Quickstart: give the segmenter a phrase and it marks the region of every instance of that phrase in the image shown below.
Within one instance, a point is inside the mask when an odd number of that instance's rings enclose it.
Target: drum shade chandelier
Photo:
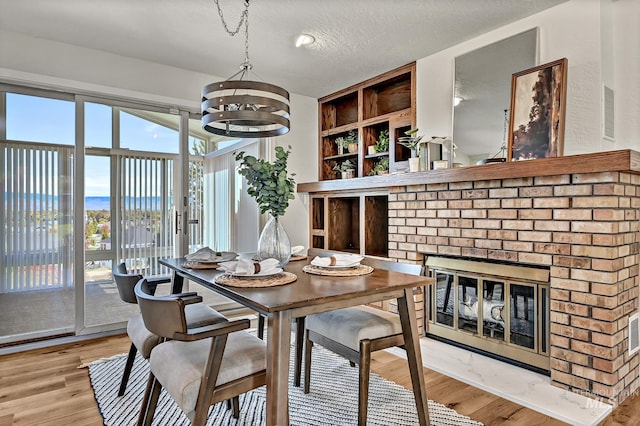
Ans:
[[[234,31],[229,29],[225,20],[218,0],[214,0],[225,31],[231,36],[236,36],[244,23],[245,43],[245,61],[240,66],[240,70],[226,80],[209,84],[203,88],[201,109],[203,129],[214,134],[231,137],[250,138],[272,137],[286,134],[290,129],[289,112],[289,93],[284,89],[275,85],[257,81],[251,81],[248,76],[252,68],[249,58],[249,0],[245,0],[244,4],[245,8]]]

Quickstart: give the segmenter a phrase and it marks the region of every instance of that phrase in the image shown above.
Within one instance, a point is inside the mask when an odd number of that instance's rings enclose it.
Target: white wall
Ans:
[[[317,111],[318,105],[316,99],[304,96],[292,95],[290,100],[291,104],[292,118],[295,114],[295,121],[292,121],[290,132],[284,137],[278,138],[277,144],[286,148],[291,145],[292,149],[289,159],[288,168],[290,172],[295,174],[294,178],[297,183],[318,181],[318,151],[317,138],[318,126]],[[309,217],[308,194],[302,194],[296,193],[296,198],[292,200],[283,218],[282,222],[289,235],[292,245],[302,245],[308,248],[310,244],[309,239]]]
[[[153,102],[199,112],[201,91],[204,85],[222,78],[117,55],[109,53],[51,41],[0,30],[0,80],[8,82],[102,94],[131,100]],[[297,182],[317,181],[317,99],[291,93],[291,131],[286,135],[275,138],[275,143],[284,147],[292,146],[289,167]],[[296,199],[292,201],[282,222],[290,236],[292,244],[308,246],[308,211],[304,196],[296,194]]]
[[[629,148],[639,150],[640,140],[640,0],[619,0],[613,3],[613,50],[614,66],[613,73],[614,77],[613,86],[616,98],[615,107],[615,136],[618,148]]]
[[[490,32],[466,42],[417,61],[417,126],[427,134],[452,135],[453,111],[452,104],[455,57],[535,27],[539,28],[539,64],[547,63],[564,57],[568,59],[568,86],[564,151],[565,155],[629,148],[640,150],[639,124],[640,110],[638,96],[640,38],[639,33],[640,2],[636,0],[573,0]],[[614,85],[616,99],[615,143],[602,138],[601,121],[602,82]]]

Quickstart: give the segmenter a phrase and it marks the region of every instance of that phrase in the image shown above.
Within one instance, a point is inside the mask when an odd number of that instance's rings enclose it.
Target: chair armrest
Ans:
[[[166,276],[168,277],[163,277],[147,278],[147,282],[150,284],[155,285],[164,283],[168,283],[172,282],[172,281],[171,277],[170,277]]]
[[[155,296],[159,299],[168,299],[173,300],[178,299],[182,299],[185,305],[189,305],[191,304],[203,302],[203,298],[195,292],[185,292],[183,293],[179,293],[162,296]]]
[[[204,302],[203,301],[203,297],[197,294],[198,293],[192,293],[194,294],[189,294],[183,295],[185,294],[180,294],[180,299],[182,299],[185,305],[187,305]]]
[[[219,336],[250,328],[250,319],[242,319],[238,320],[199,327],[188,329],[186,333],[174,333],[173,339],[181,341],[194,341]]]

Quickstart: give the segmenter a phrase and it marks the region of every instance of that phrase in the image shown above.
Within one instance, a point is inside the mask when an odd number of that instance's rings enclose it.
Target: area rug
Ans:
[[[313,351],[310,394],[304,394],[302,388],[293,387],[290,373],[289,398],[290,424],[304,426],[357,425],[358,387],[358,369],[350,366],[348,361],[316,345]],[[148,375],[148,362],[138,355],[136,359],[127,390],[123,397],[116,396],[127,356],[123,354],[111,358],[95,361],[89,364],[89,373],[97,402],[104,419],[105,426],[124,426],[135,425],[139,411]],[[367,425],[417,425],[417,415],[412,392],[371,372],[368,418]],[[261,387],[240,397],[240,419],[234,419],[224,403],[214,405],[210,410],[207,426],[233,425],[250,426],[264,425],[265,413],[265,387]],[[190,425],[189,421],[167,393],[163,390],[154,418],[153,425]],[[483,425],[438,403],[429,400],[429,409],[431,424],[440,426]]]

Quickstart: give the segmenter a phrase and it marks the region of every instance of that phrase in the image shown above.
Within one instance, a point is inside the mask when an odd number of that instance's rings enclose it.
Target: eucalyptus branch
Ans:
[[[290,145],[286,151],[278,145],[275,149],[276,159],[273,163],[248,155],[243,152],[238,153],[235,157],[236,161],[240,161],[238,169],[238,173],[246,179],[248,186],[247,193],[256,199],[262,213],[269,213],[275,217],[283,216],[290,200],[294,199],[295,180],[287,175],[287,161],[291,149]]]

